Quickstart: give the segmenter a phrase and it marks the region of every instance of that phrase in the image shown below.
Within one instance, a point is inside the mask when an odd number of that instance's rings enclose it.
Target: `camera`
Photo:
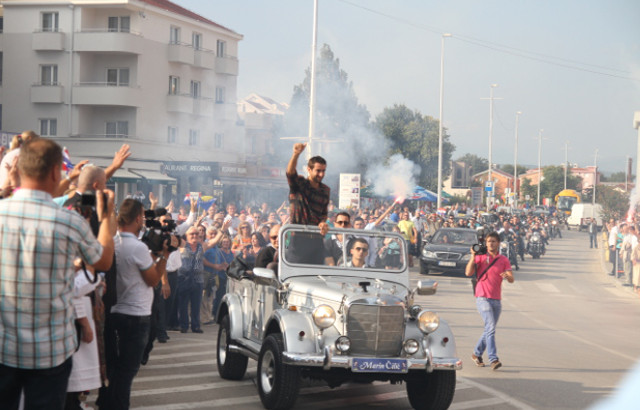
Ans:
[[[168,248],[169,252],[173,252],[178,248],[171,246],[171,238],[176,235],[172,235],[176,227],[175,220],[168,220],[163,223],[154,218],[168,214],[164,208],[159,208],[155,210],[146,210],[144,214],[145,220],[145,231],[141,239],[143,243],[145,243],[154,254],[163,250],[163,244],[166,240],[168,243]]]
[[[80,203],[80,207],[88,207],[95,208],[97,204],[96,191],[89,190],[84,192],[81,196]],[[102,191],[103,207],[103,211],[106,212],[107,208],[107,202],[108,198],[106,194]]]
[[[472,248],[475,254],[478,255],[482,255],[487,254],[488,250],[487,251],[487,246],[482,242],[481,242],[473,245],[472,244]]]

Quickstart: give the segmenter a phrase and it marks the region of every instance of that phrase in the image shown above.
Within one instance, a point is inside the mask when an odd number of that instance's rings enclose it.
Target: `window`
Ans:
[[[58,85],[58,65],[41,65],[41,78],[40,85],[48,85],[50,86],[54,85]]]
[[[225,88],[223,87],[216,87],[215,99],[216,103],[224,103],[225,101]]]
[[[217,132],[214,136],[214,148],[216,148],[221,149],[223,145],[223,140],[224,134],[218,133]]]
[[[179,94],[180,88],[179,90],[179,85],[180,81],[179,77],[173,76],[169,76],[169,95],[175,95]]]
[[[191,81],[191,86],[190,91],[191,97],[195,99],[199,99],[201,95],[200,91],[201,89],[201,85],[200,81]]]
[[[114,69],[107,69],[107,86],[129,86],[129,68],[122,68],[118,69],[112,68]]]
[[[175,26],[171,26],[170,29],[170,44],[179,44],[180,42],[180,28]]]
[[[174,144],[177,142],[178,130],[176,127],[170,127],[172,126],[168,127],[168,143],[170,144]]]
[[[57,12],[46,12],[42,14],[42,32],[57,32],[59,27],[59,16]]]
[[[217,57],[225,57],[226,53],[226,42],[221,40],[217,40],[217,44],[216,53]]]
[[[199,131],[197,130],[190,129],[189,132],[189,145],[191,146],[195,146],[199,145]]]
[[[40,119],[40,135],[43,136],[56,136],[57,134],[57,119]]]
[[[106,136],[109,137],[124,138],[128,137],[128,121],[115,121],[111,122],[106,122]]]
[[[192,45],[195,50],[201,50],[202,48],[202,34],[194,32],[192,35]]]
[[[3,16],[0,16],[0,33],[4,32],[3,31]]]
[[[108,17],[108,32],[130,32],[130,16],[123,16],[121,17]]]

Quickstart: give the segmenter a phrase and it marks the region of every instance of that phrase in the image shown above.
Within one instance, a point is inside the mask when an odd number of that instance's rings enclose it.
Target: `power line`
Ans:
[[[521,49],[472,37],[455,34],[452,38],[480,47],[510,55],[561,67],[569,69],[633,81],[640,81],[640,78],[609,73],[598,70],[581,67],[570,64],[575,64],[615,72],[626,74],[632,74],[628,71],[606,67],[553,56]],[[410,20],[382,12],[365,6],[359,5],[347,0],[338,0],[341,2],[349,5],[412,27],[440,35],[445,32],[451,32],[446,30],[431,26],[414,22]]]

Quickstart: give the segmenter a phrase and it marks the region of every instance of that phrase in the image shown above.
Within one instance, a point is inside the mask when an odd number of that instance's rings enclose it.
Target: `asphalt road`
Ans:
[[[476,310],[469,279],[429,275],[439,281],[438,294],[421,298],[420,303],[437,311],[451,326],[456,338],[458,354],[464,361],[464,369],[458,372],[458,384],[451,409],[583,409],[612,392],[627,370],[631,368],[640,355],[640,298],[607,277],[598,251],[588,249],[588,235],[574,231],[564,232],[565,238],[552,241],[546,255],[540,260],[527,259],[515,273],[516,283],[503,283],[503,312],[498,325],[497,339],[499,356],[504,366],[497,371],[475,367],[469,356],[476,341],[482,331],[482,322]],[[262,409],[255,385],[256,362],[251,360],[245,378],[237,382],[222,380],[218,375],[215,363],[215,343],[218,326],[206,326],[204,334],[170,332],[171,340],[166,344],[157,344],[147,365],[143,367],[134,381],[131,402],[133,409],[211,409],[231,406],[235,409]],[[410,409],[404,385],[375,383],[371,385],[354,384],[331,389],[321,384],[307,384],[302,390],[295,406],[301,409],[342,409],[367,408]],[[423,278],[417,271],[412,273],[413,281]]]

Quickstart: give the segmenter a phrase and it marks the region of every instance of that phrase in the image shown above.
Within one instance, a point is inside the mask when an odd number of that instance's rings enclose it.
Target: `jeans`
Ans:
[[[117,313],[111,313],[114,330],[117,336],[117,355],[113,373],[109,375],[108,398],[108,403],[106,407],[111,410],[125,409],[129,409],[131,386],[134,378],[139,370],[145,347],[148,341],[150,328],[150,316],[134,316]]]
[[[167,273],[167,278],[170,286],[171,292],[170,296],[165,301],[165,313],[166,317],[165,324],[165,329],[177,328],[179,324],[178,319],[178,286],[177,271]]]
[[[226,292],[227,286],[227,280],[228,278],[226,272],[222,272],[217,274],[218,275],[219,283],[218,287],[217,287],[213,303],[212,312],[213,315],[216,321],[220,319],[217,316],[218,311],[221,301],[224,296]]]
[[[23,369],[10,367],[0,364],[0,406],[4,409],[18,409],[21,391],[24,390],[24,410],[39,409],[45,410],[54,409],[63,410],[65,403],[67,386],[72,367],[72,358],[70,357],[59,366],[47,369]]]
[[[496,343],[495,340],[495,333],[498,320],[501,313],[501,301],[497,299],[491,299],[483,297],[478,297],[476,300],[477,309],[482,317],[484,324],[484,331],[477,343],[474,349],[474,355],[481,357],[486,349],[488,352],[489,361],[490,363],[498,360]]]
[[[179,309],[179,316],[180,328],[186,331],[189,327],[189,303],[191,307],[191,329],[193,330],[200,329],[200,309],[204,284],[195,282],[191,280],[183,280],[179,277],[178,283],[179,293],[178,297]]]

